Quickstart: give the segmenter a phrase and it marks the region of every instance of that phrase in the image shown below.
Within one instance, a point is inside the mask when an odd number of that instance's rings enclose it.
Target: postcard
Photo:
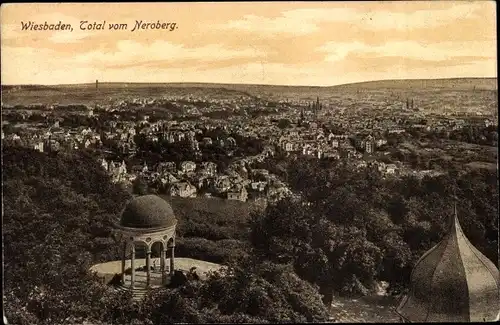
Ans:
[[[74,3],[8,3],[1,6],[2,219],[4,292],[3,319],[5,324],[112,324],[338,322],[468,322],[500,320],[500,292],[498,240],[498,112],[496,5],[494,1],[275,1],[247,2]]]

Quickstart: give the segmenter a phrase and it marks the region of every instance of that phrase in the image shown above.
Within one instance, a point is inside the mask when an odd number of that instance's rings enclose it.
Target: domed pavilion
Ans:
[[[116,226],[116,230],[120,233],[123,247],[122,252],[121,277],[122,284],[128,286],[132,289],[136,287],[143,287],[162,286],[168,283],[168,273],[173,274],[175,265],[174,248],[175,250],[175,233],[177,220],[170,204],[158,196],[152,195],[137,196],[129,202],[122,213],[120,222]],[[138,250],[145,254],[145,265],[141,266],[136,264],[136,251]],[[156,264],[157,259],[153,260],[155,265],[151,266],[153,247],[159,255],[159,270]],[[168,252],[170,252],[170,268],[166,264]],[[141,271],[136,270],[139,267]],[[152,275],[154,276],[152,283]]]
[[[469,322],[498,321],[500,317],[500,291],[499,270],[494,264],[471,244],[464,234],[459,223],[455,206],[455,212],[450,224],[449,232],[438,244],[428,251],[418,260],[411,274],[411,290],[402,300],[396,311],[401,317],[403,322]]]

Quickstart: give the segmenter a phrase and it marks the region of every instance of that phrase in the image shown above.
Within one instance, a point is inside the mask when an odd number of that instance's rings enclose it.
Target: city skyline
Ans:
[[[299,2],[226,3],[70,4],[17,4],[3,5],[1,10],[2,70],[2,84],[72,84],[100,82],[184,83],[216,83],[326,86],[375,80],[406,79],[433,79],[475,77],[496,77],[496,30],[495,3],[488,1],[426,2],[307,3]],[[60,21],[73,27],[73,31],[55,31],[21,30],[21,23],[30,22],[56,24]],[[128,30],[80,30],[81,21],[102,23],[128,23]],[[160,30],[133,30],[140,20],[146,23],[176,23],[176,28]]]

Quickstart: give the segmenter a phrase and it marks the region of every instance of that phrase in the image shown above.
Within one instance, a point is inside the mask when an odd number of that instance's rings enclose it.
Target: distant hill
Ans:
[[[497,78],[452,78],[448,79],[414,79],[392,80],[386,80],[372,81],[340,85],[329,87],[331,89],[410,89],[430,89],[453,90],[473,90],[474,88],[477,90],[497,90]]]
[[[372,81],[324,87],[314,86],[295,86],[273,85],[205,83],[115,83],[99,82],[99,91],[96,92],[95,83],[45,86],[41,85],[2,85],[2,104],[7,105],[23,105],[39,103],[46,104],[82,104],[107,103],[117,100],[124,100],[136,98],[156,98],[164,96],[188,96],[194,98],[228,99],[241,98],[260,98],[268,100],[301,100],[310,101],[318,98],[339,107],[348,102],[344,97],[349,96],[355,98],[358,104],[364,100],[384,102],[388,100],[393,102],[409,96],[416,97],[433,105],[439,101],[451,107],[460,106],[455,102],[489,111],[489,106],[494,106],[496,112],[496,102],[497,78],[455,78],[453,79],[420,79]],[[427,107],[426,103],[420,102],[419,107]],[[388,98],[393,95],[400,99]]]
[[[274,92],[279,91],[296,91],[305,90],[309,91],[314,90],[320,91],[325,90],[356,88],[369,89],[406,89],[429,88],[451,89],[458,90],[469,90],[473,88],[487,90],[497,90],[497,78],[447,78],[445,79],[407,79],[381,80],[361,82],[329,86],[298,86],[276,85],[254,84],[236,84],[214,83],[151,83],[111,82],[99,82],[99,89],[119,89],[128,88],[132,89],[147,88],[211,88],[240,91],[254,90],[265,90]],[[90,88],[95,89],[95,83],[86,83],[84,84],[46,85],[2,85],[3,90],[17,89],[34,90],[38,90],[73,89],[77,88],[82,89]]]

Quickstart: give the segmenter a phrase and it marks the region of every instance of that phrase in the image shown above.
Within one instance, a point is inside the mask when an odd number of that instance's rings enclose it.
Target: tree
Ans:
[[[373,287],[374,281],[387,280],[394,290],[407,284],[411,270],[418,258],[439,241],[446,233],[453,202],[457,200],[462,227],[472,243],[493,261],[497,261],[498,223],[497,207],[498,191],[495,172],[465,172],[449,168],[447,176],[421,178],[406,176],[399,179],[385,179],[369,170],[357,170],[347,165],[335,163],[323,165],[318,161],[297,159],[292,164],[288,163],[288,174],[291,187],[302,196],[298,200],[287,199],[268,206],[264,213],[253,217],[251,222],[252,234],[251,240],[260,258],[276,262],[290,263],[301,278],[318,285],[326,303],[330,303],[332,290],[342,293],[366,292]],[[454,200],[455,193],[460,198]]]
[[[290,127],[291,125],[291,124],[290,120],[286,119],[280,119],[277,124],[280,129],[285,129]]]
[[[273,322],[310,322],[325,321],[328,317],[327,310],[323,305],[315,288],[295,275],[289,266],[266,263],[261,264],[250,258],[239,265],[232,265],[225,269],[212,273],[205,282],[194,280],[188,281],[185,285],[171,291],[166,291],[153,296],[149,303],[153,304],[152,316],[154,323],[187,322],[245,322],[250,323]]]
[[[138,195],[145,195],[149,193],[148,183],[147,182],[143,177],[139,176],[133,181],[132,186],[132,190],[133,194]]]
[[[94,263],[105,260],[116,260],[120,257],[116,243],[110,238],[117,213],[129,197],[121,188],[112,183],[97,161],[87,153],[47,155],[30,149],[6,147],[3,153],[4,237],[4,275],[6,300],[5,309],[7,317],[11,323],[48,324],[69,323],[88,318],[100,318],[109,297],[108,290],[88,274],[88,268]]]

